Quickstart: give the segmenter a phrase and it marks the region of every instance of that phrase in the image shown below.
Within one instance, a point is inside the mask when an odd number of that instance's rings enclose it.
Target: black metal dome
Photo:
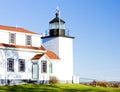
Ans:
[[[62,22],[64,25],[65,21],[63,21],[63,20],[59,18],[59,14],[57,13],[56,12],[56,16],[53,20],[52,19],[49,23]]]

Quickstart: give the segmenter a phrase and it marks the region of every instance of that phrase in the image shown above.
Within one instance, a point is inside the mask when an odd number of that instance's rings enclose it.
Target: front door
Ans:
[[[39,77],[39,69],[38,64],[33,64],[32,67],[32,79],[37,80]]]

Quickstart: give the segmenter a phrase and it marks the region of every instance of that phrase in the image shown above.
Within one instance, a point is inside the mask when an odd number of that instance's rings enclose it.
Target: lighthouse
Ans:
[[[55,18],[49,22],[49,34],[47,36],[43,36],[42,39],[42,43],[44,47],[48,50],[52,51],[61,59],[58,61],[53,61],[53,76],[55,76],[59,79],[61,83],[72,83],[73,69],[73,39],[75,38],[67,34],[67,32],[65,28],[65,21],[60,18],[60,12],[57,8],[57,10],[55,14]]]

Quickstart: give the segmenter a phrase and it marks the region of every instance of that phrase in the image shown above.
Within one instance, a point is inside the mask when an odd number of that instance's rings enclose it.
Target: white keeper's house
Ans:
[[[35,81],[39,83],[46,82],[48,82],[50,78],[50,76],[55,76],[61,81],[59,82],[65,83],[67,82],[72,83],[73,81],[73,39],[75,38],[66,34],[67,33],[65,29],[65,21],[59,18],[59,14],[57,11],[56,16],[53,20],[49,22],[49,34],[47,35],[42,36],[42,35],[25,29],[23,28],[7,26],[0,25],[0,84],[8,84],[6,83],[12,84],[16,84],[20,83],[24,81]]]

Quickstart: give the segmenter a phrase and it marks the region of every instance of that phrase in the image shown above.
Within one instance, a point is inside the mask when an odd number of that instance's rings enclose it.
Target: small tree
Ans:
[[[55,84],[59,83],[59,81],[57,77],[55,76],[50,76],[49,84]]]

